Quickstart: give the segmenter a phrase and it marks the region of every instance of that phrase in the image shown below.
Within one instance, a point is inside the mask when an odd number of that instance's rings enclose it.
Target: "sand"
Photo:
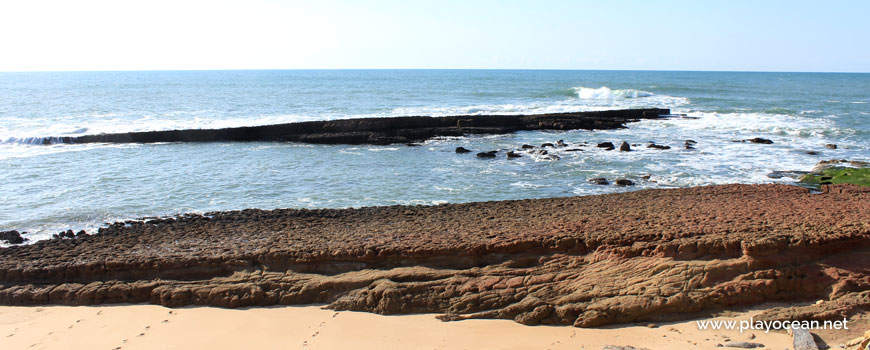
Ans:
[[[751,335],[756,335],[751,341],[762,343],[769,349],[791,348],[791,337],[784,332],[740,332],[736,330],[699,330],[695,321],[659,324],[655,329],[642,323],[591,329],[562,326],[525,326],[509,320],[468,320],[452,322],[440,322],[431,314],[388,316],[359,312],[337,312],[313,306],[230,309],[207,307],[168,308],[154,305],[108,305],[92,306],[0,307],[0,348],[7,349],[419,349],[600,349],[605,345],[630,345],[652,349],[711,349],[726,342],[726,337],[736,341],[750,341]],[[718,318],[744,320],[761,312],[759,308]]]

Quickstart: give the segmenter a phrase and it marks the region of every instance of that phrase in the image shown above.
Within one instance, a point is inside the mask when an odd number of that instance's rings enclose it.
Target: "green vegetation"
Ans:
[[[870,187],[870,168],[866,167],[861,168],[843,167],[830,167],[819,172],[815,172],[802,176],[800,180],[801,183],[815,187],[825,184],[853,184]]]

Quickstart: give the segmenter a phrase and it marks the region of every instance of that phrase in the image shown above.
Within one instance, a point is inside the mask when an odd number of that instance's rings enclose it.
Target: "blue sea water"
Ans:
[[[279,71],[203,71],[0,73],[0,230],[25,230],[33,241],[63,230],[95,229],[105,222],[150,216],[249,208],[349,207],[402,204],[430,204],[594,194],[650,188],[667,188],[729,183],[794,182],[790,178],[773,179],[766,175],[775,170],[808,170],[822,159],[870,160],[870,74],[595,71],[430,70],[283,70]],[[430,140],[418,147],[404,146],[309,145],[289,143],[213,143],[40,145],[45,137],[133,131],[242,126],[326,119],[420,115],[551,113],[633,107],[663,107],[690,117],[634,122],[627,129],[603,131],[523,132],[507,135],[484,135]],[[528,155],[516,160],[483,160],[452,152],[459,145],[473,150],[514,149],[525,143],[538,144],[562,139],[571,144],[626,141],[637,145],[634,152],[607,151],[590,146],[579,152],[554,151],[562,159],[554,161]],[[586,181],[592,177],[629,178],[638,184],[633,187],[599,186]],[[770,138],[775,144],[766,145],[732,142],[753,137]],[[674,147],[661,152],[644,147],[649,141]],[[681,147],[688,138],[697,141],[696,151]],[[833,142],[837,150],[823,147]]]

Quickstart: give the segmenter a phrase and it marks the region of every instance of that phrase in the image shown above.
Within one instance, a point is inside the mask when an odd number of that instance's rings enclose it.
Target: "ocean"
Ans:
[[[768,177],[773,170],[809,170],[822,159],[870,160],[870,74],[619,71],[456,70],[279,70],[275,71],[196,71],[0,73],[0,230],[28,231],[27,238],[34,242],[66,229],[93,231],[105,223],[136,218],[250,208],[333,208],[407,204],[431,205],[445,203],[567,196],[730,183],[791,183],[794,179]],[[44,138],[118,132],[244,126],[330,119],[424,115],[529,114],[631,108],[664,107],[683,117],[633,122],[626,129],[593,131],[530,131],[504,135],[483,135],[429,140],[416,147],[403,145],[369,146],[274,143],[57,144],[42,145]],[[477,151],[518,148],[523,144],[541,144],[560,140],[573,144],[606,142],[637,144],[632,152],[608,151],[590,146],[579,152],[553,151],[560,160],[528,156],[512,160],[502,158],[486,160],[453,152],[457,145]],[[587,180],[597,177],[631,179],[637,185],[627,187],[594,185]],[[733,141],[757,137],[773,140],[770,146]],[[648,142],[672,146],[670,150],[647,149]],[[684,149],[683,142],[690,139],[697,142],[694,150]]]

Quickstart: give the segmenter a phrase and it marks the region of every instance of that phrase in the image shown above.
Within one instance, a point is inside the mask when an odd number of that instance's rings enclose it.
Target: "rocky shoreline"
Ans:
[[[816,303],[772,310],[762,316],[771,319],[835,319],[870,312],[870,188],[851,185],[825,185],[823,194],[788,185],[729,185],[676,189],[661,189],[592,196],[423,206],[368,207],[356,209],[244,210],[115,223],[93,235],[78,235],[0,249],[0,303],[7,305],[150,303],[167,306],[204,305],[231,307],[325,303],[332,309],[367,311],[382,314],[441,313],[444,320],[479,318],[511,319],[524,324],[549,324],[588,327],[627,322],[673,320],[707,312],[774,301]]]
[[[137,143],[182,142],[252,141],[277,141],[322,144],[368,144],[379,145],[421,142],[438,136],[462,136],[474,134],[503,134],[526,130],[596,130],[625,128],[625,124],[643,119],[658,119],[670,114],[670,109],[627,109],[617,110],[526,115],[464,115],[437,117],[417,116],[382,118],[368,118],[316,121],[258,126],[217,129],[196,129],[103,134],[74,137],[50,137],[42,139],[42,144],[65,143]]]

